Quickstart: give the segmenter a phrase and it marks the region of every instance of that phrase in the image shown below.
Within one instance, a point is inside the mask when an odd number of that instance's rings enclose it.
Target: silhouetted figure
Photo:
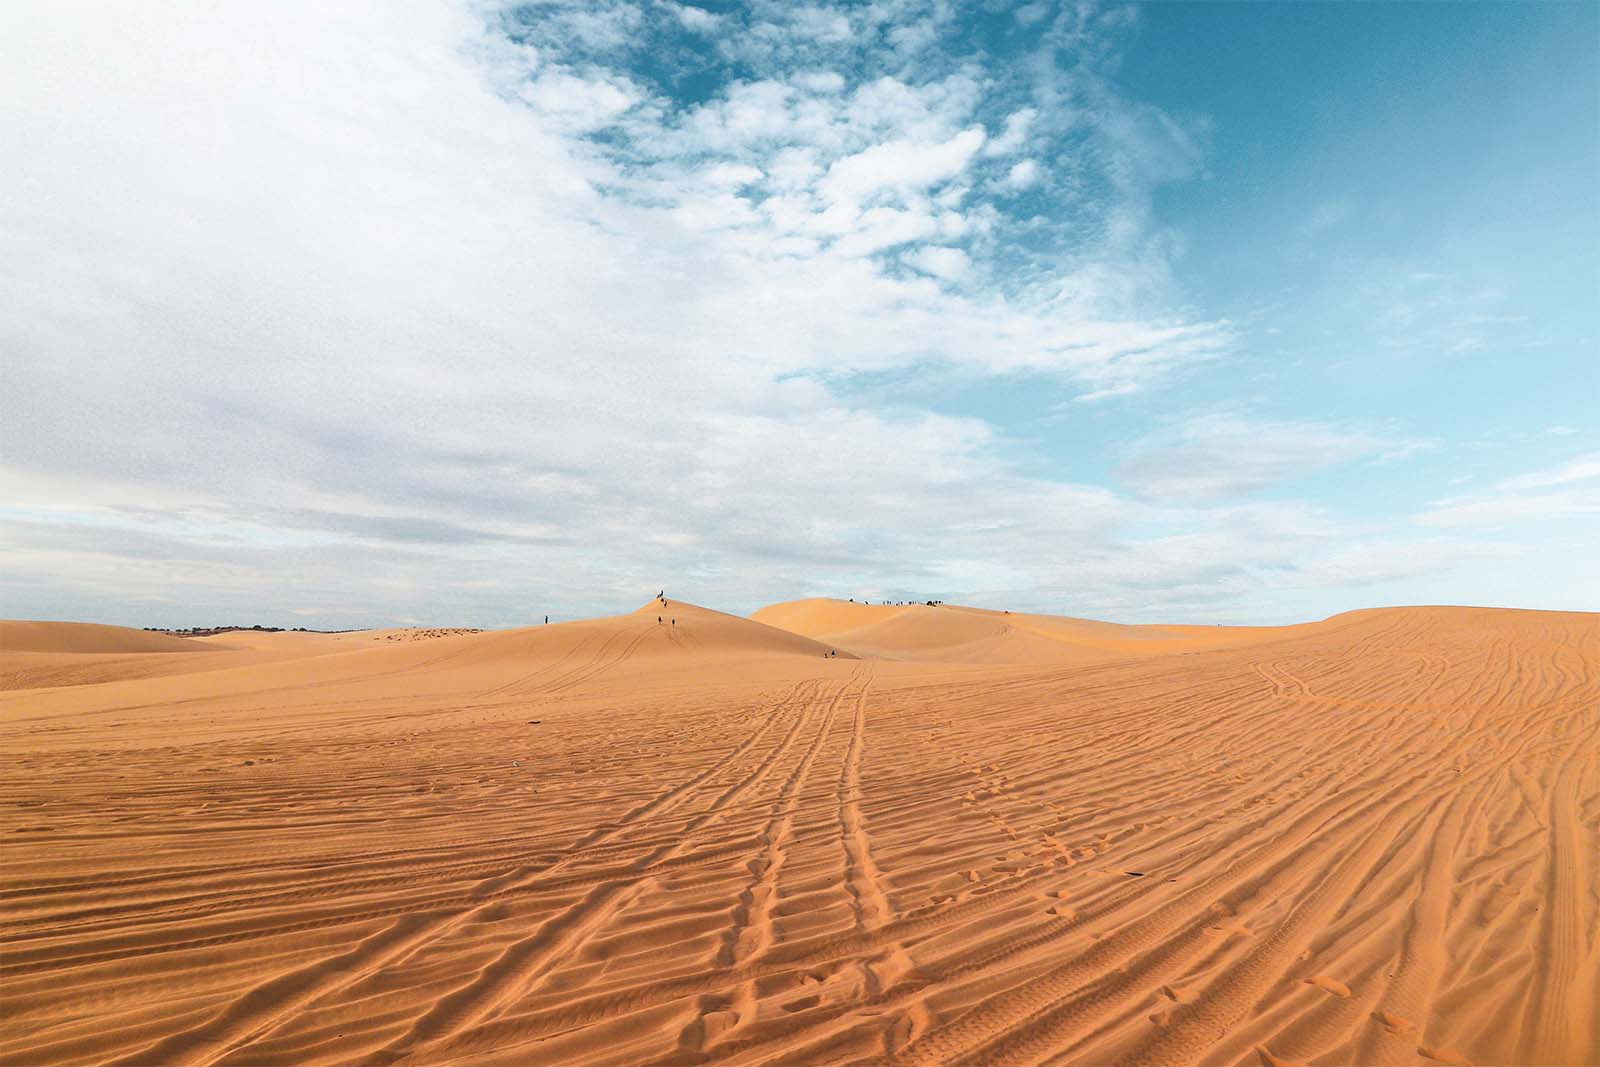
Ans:
[[[658,615],[658,625],[662,623],[662,620],[663,622],[662,616]]]
[[[675,628],[675,619],[674,617],[671,621],[671,626]]]
[[[544,622],[547,626],[549,623],[549,617],[547,614],[544,618]]]

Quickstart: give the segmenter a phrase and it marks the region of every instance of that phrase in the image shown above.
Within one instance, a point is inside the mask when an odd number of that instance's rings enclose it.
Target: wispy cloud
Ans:
[[[1355,207],[1349,200],[1332,200],[1318,204],[1301,227],[1302,234],[1308,237],[1314,237],[1337,226],[1349,218]]]
[[[1579,483],[1600,481],[1600,452],[1576,457],[1557,466],[1505,479],[1483,493],[1440,500],[1418,515],[1416,521],[1425,526],[1448,527],[1492,527],[1534,521],[1556,521],[1600,514],[1600,485],[1583,485]]]
[[[1504,480],[1497,487],[1503,490],[1517,490],[1536,489],[1582,481],[1600,479],[1600,451],[1579,456],[1553,468],[1529,473]]]
[[[1193,501],[1222,500],[1266,489],[1338,464],[1366,458],[1398,459],[1416,450],[1418,446],[1387,439],[1358,429],[1317,422],[1256,420],[1229,414],[1195,416],[1174,429],[1145,440],[1117,469],[1118,478],[1148,498]]]

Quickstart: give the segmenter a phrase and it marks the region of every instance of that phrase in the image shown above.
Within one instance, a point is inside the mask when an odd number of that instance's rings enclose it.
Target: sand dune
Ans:
[[[101,624],[13,620],[0,620],[0,652],[77,653],[117,653],[206,652],[214,649],[202,642],[169,634]]]
[[[412,640],[360,634],[147,660],[194,663],[191,672],[6,692],[0,739],[0,1063],[361,1063],[1472,1064],[1600,1062],[1600,834],[1600,616],[1458,608],[1387,609],[1284,628],[1136,627],[967,609],[794,602],[743,619],[675,602],[608,619]],[[221,655],[276,657],[208,668]]]
[[[824,599],[811,599],[772,605],[755,613],[754,618],[874,659],[1011,664],[1078,664],[1118,658],[1229,647],[1283,637],[1301,628],[1129,626],[1081,619],[943,605],[872,605]]]
[[[363,631],[332,634],[289,631],[233,631],[205,637],[183,638],[116,627],[65,623],[0,623],[0,627],[47,627],[42,634],[27,635],[24,642],[55,647],[47,651],[13,650],[9,645],[0,649],[0,691],[85,685],[204,672],[363,649],[376,642],[411,642],[468,632],[418,629]]]

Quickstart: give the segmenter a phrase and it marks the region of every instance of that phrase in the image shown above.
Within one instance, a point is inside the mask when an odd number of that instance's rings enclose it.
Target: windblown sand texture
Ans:
[[[742,619],[670,601],[614,618],[479,634],[230,634],[191,640],[68,623],[0,627],[0,759],[0,1064],[831,1064],[1600,1064],[1600,615],[1455,608],[1375,609],[1285,628],[1137,627],[958,608],[796,601]]]

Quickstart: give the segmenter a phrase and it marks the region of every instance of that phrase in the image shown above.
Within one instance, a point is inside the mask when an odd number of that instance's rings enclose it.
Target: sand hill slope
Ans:
[[[71,693],[66,687],[112,680],[95,671],[116,671],[122,684],[111,707],[135,707],[156,717],[208,702],[242,715],[259,700],[271,700],[283,715],[296,708],[314,720],[330,702],[388,700],[398,703],[444,701],[453,708],[463,695],[478,703],[508,706],[606,680],[618,683],[641,676],[659,683],[694,684],[710,669],[722,682],[757,680],[793,668],[784,662],[823,660],[833,649],[811,639],[736,616],[670,599],[666,607],[654,602],[624,615],[499,631],[441,633],[432,639],[390,641],[396,630],[329,635],[266,635],[289,640],[256,639],[249,647],[203,658],[204,668],[184,671],[182,662],[171,657],[147,656],[108,663],[36,663],[30,655],[0,656],[0,677],[11,690],[42,680],[50,686],[13,699],[9,711],[16,718],[76,717],[100,698]],[[223,715],[214,721],[222,731],[249,731],[251,720]]]
[[[15,623],[25,636],[18,644],[55,647],[52,651],[0,649],[0,691],[86,685],[216,671],[258,664],[273,663],[364,648],[374,641],[411,640],[440,631],[374,631],[331,634],[284,631],[235,631],[199,638],[180,638],[141,631],[66,623]]]
[[[752,614],[754,619],[846,649],[866,658],[951,663],[1065,665],[1097,662],[1116,658],[1197,651],[1279,639],[1300,631],[1299,627],[1187,627],[1133,626],[1054,616],[996,611],[952,605],[872,605],[816,598],[771,605]]]
[[[492,632],[456,639],[460,652],[451,659],[450,670],[471,665],[575,660],[589,667],[597,664],[659,666],[698,660],[778,656],[823,657],[830,647],[813,639],[755,621],[669,598],[665,604],[655,600],[626,615]],[[426,649],[418,653],[421,659],[430,658]]]
[[[1453,608],[1387,609],[1265,631],[1127,627],[972,612],[842,614],[886,649],[930,658],[835,660],[822,641],[675,602],[608,619],[408,642],[349,637],[346,650],[245,665],[182,674],[0,695],[0,1062],[26,1064],[1165,1064],[1575,1064],[1600,1062],[1596,975],[1600,945],[1600,615]],[[974,663],[985,640],[1010,649],[1090,649],[1083,661]]]
[[[14,620],[0,620],[0,652],[101,653],[209,652],[215,649],[201,642],[168,634],[101,624]]]

